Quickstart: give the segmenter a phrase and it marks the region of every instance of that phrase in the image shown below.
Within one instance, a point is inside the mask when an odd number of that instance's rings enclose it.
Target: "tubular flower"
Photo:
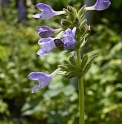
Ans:
[[[41,50],[40,48],[37,52],[37,55],[41,56],[45,56],[46,55],[51,51],[53,51],[51,50],[55,47],[54,38],[48,37],[50,38],[43,38],[38,41],[38,44],[41,45]]]
[[[59,68],[56,70],[51,74],[46,74],[42,72],[32,72],[28,75],[29,79],[33,80],[37,80],[40,82],[32,89],[32,93],[35,93],[38,89],[46,87],[51,81],[54,76],[59,72],[60,68]]]
[[[76,40],[74,38],[76,30],[76,27],[74,27],[73,30],[69,29],[67,29],[64,33],[64,39],[63,37],[62,41],[64,44],[65,49],[69,50],[74,48],[75,44],[76,44]]]
[[[65,11],[54,11],[49,5],[41,3],[40,3],[36,5],[37,8],[43,12],[40,14],[36,14],[32,16],[35,18],[40,18],[44,20],[47,20],[57,15],[60,15],[65,13]]]
[[[104,10],[108,8],[110,6],[111,2],[108,0],[97,0],[95,4],[94,5],[90,7],[86,7],[86,10]]]
[[[43,38],[51,37],[53,34],[58,32],[62,30],[60,29],[54,29],[56,30],[49,28],[51,27],[45,26],[41,26],[37,28],[37,31],[40,37],[41,36]]]
[[[53,50],[54,47],[56,47],[55,42],[54,43],[55,39],[60,39],[62,37],[63,31],[62,31],[54,38],[50,38],[52,37],[47,38],[43,38],[38,41],[38,44],[41,45],[41,50],[40,48],[37,52],[37,55],[41,56],[45,56],[46,55]]]

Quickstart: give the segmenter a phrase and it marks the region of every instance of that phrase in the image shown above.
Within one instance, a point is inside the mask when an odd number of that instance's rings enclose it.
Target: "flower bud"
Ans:
[[[98,11],[107,9],[110,5],[112,3],[108,0],[97,0],[95,4],[93,6],[87,7],[86,6],[86,10],[98,10]]]
[[[66,19],[62,19],[61,21],[61,25],[64,26],[69,27],[69,25],[72,25],[72,22]]]

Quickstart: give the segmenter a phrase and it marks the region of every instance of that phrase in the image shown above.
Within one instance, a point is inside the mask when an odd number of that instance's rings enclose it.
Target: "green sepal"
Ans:
[[[82,49],[82,48],[86,43],[86,42],[89,40],[84,38],[83,37],[82,42],[80,46],[80,49]]]
[[[63,71],[67,71],[67,66],[62,65],[58,65],[58,67],[62,69]]]
[[[69,10],[64,8],[63,10],[67,13],[65,14],[67,19],[70,20],[74,20],[74,18],[73,14],[70,13]]]
[[[80,46],[82,42],[76,42],[75,47],[75,49],[74,47],[75,51],[79,50],[80,48]]]
[[[88,36],[88,34],[86,30],[81,36],[80,38],[80,42],[83,42],[84,38],[87,38]]]
[[[65,65],[69,64],[69,62],[65,60],[63,62],[64,66]]]
[[[91,67],[92,64],[94,60],[97,56],[96,54],[86,65],[81,74],[81,76],[84,76],[88,71]]]
[[[77,41],[74,48],[76,50],[74,51],[81,50],[82,48],[88,40],[87,39],[88,35],[89,37],[89,33],[86,32],[88,31],[83,31],[85,32],[80,36],[78,43]]]
[[[78,76],[78,73],[75,71],[71,71],[69,72],[68,72],[64,75],[69,78],[70,78]]]
[[[72,23],[72,22],[67,19],[62,19],[61,21],[61,25],[64,26],[68,27],[73,24]]]
[[[74,26],[77,26],[79,22],[79,21],[78,17],[75,17],[73,23]]]
[[[86,10],[86,5],[84,5],[78,12],[78,18],[81,18]]]
[[[85,19],[80,23],[79,28],[82,32],[82,28],[84,28],[87,22],[87,20]]]
[[[68,5],[67,8],[71,14],[75,17],[77,17],[77,12],[76,8],[73,7]]]
[[[80,24],[84,19],[84,15],[81,15],[80,19],[79,17],[78,17]]]
[[[77,63],[75,58],[71,56],[69,59],[69,61],[72,65],[77,66]]]
[[[91,31],[90,26],[91,25],[85,25],[85,28],[87,32],[90,32]]]

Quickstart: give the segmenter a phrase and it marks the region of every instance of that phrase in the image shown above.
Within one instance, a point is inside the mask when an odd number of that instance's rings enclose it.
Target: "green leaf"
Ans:
[[[77,66],[77,63],[75,58],[74,57],[70,57],[69,60],[69,61],[72,65]]]
[[[58,67],[65,71],[68,69],[67,66],[62,65],[58,65]]]
[[[65,60],[64,59],[63,64],[69,64],[69,62]]]
[[[94,60],[97,56],[96,54],[87,64],[83,70],[82,72],[82,76],[83,76],[87,73],[91,66]]]
[[[69,60],[69,62],[65,60],[64,59],[63,63],[64,64],[57,66],[63,70],[60,70],[65,72],[61,74],[65,75],[67,77],[71,78],[72,77],[78,76],[79,74],[79,69],[80,69],[77,65],[77,63],[74,57],[70,57]]]
[[[78,75],[77,71],[71,71],[69,72],[68,72],[64,75],[67,77],[71,78],[77,76],[78,76]]]
[[[88,55],[86,53],[83,57],[80,67],[82,69],[86,66],[88,59]]]
[[[75,66],[69,63],[70,64],[65,64],[66,68],[67,66],[67,71],[71,71],[78,70],[78,67]]]

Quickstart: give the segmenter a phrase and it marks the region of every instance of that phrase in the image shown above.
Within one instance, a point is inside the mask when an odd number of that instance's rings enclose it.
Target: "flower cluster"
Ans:
[[[81,8],[77,14],[77,11],[75,9],[72,9],[73,7],[70,7],[68,9],[65,9],[63,11],[55,11],[49,5],[46,5],[46,4],[40,3],[36,5],[37,8],[42,11],[41,14],[35,14],[35,15],[33,15],[34,18],[39,18],[43,20],[47,20],[53,17],[58,15],[65,14],[66,15],[67,19],[62,20],[62,25],[64,24],[68,24],[68,26],[65,26],[63,27],[63,25],[62,28],[59,28],[59,29],[53,29],[47,26],[41,26],[37,28],[37,31],[40,37],[42,38],[38,41],[38,43],[42,47],[37,51],[37,55],[39,55],[39,56],[44,56],[50,53],[53,49],[57,47],[59,50],[66,50],[70,52],[74,51],[73,54],[75,51],[80,50],[81,47],[83,45],[82,42],[81,43],[79,41],[75,41],[78,40],[78,36],[80,41],[83,41],[84,43],[86,35],[83,34],[82,37],[81,36],[79,36],[79,34],[81,35],[82,31],[84,30],[84,27],[86,28],[87,31],[90,28],[86,25],[86,21],[80,18],[82,18],[82,16],[84,12],[84,10],[103,10],[109,7],[110,4],[111,4],[109,0],[97,0],[96,3],[93,6],[90,7],[87,7],[85,6],[85,8]],[[36,85],[35,87],[33,88],[32,93],[35,93],[39,88],[43,88],[46,86],[50,83],[53,77],[57,74],[58,74],[61,69],[61,68],[56,69],[52,74],[46,74],[42,72],[32,72],[29,74],[29,76],[28,75],[29,79],[31,79],[31,80],[38,80],[39,81],[39,84]],[[81,70],[79,70],[79,67],[75,67],[73,66],[73,63],[75,63],[75,59],[73,58],[69,60],[72,62],[69,64],[65,60],[66,64],[65,65],[69,65],[66,67],[65,68],[62,66],[62,68],[64,68],[68,73],[67,74],[69,77],[71,77],[75,75],[77,76],[75,72],[77,71],[78,72],[78,74],[81,74],[80,71],[82,70],[82,65],[81,65]],[[74,67],[74,73],[71,68],[70,68],[71,66]],[[57,36],[56,37],[52,37],[54,34],[57,34]],[[67,71],[68,68],[69,70],[71,69],[71,72],[69,72]],[[85,25],[83,28],[83,25]],[[77,35],[77,33],[80,33]],[[87,70],[88,70],[88,67],[87,67]],[[75,69],[78,69],[75,71]],[[86,72],[85,69],[84,72]],[[80,13],[82,13],[82,15]],[[84,37],[83,39],[82,37]],[[61,67],[60,65],[59,67]],[[71,72],[73,72],[72,74]]]
[[[66,29],[68,30],[62,31],[62,28],[57,29],[53,29],[47,26],[39,26],[37,29],[37,31],[39,35],[41,38],[38,42],[38,44],[42,47],[37,51],[37,55],[41,56],[45,56],[46,55],[50,52],[56,47],[59,49],[61,49],[61,47],[65,50],[69,50],[74,48],[76,41],[74,37],[75,37],[76,27],[75,27],[71,30],[70,28]],[[60,68],[59,68],[56,70],[51,74],[49,74],[49,75],[42,72],[31,72],[28,77],[32,80],[37,80],[39,81],[39,85],[38,83],[32,90],[32,93],[35,93],[39,88],[43,88],[49,84],[52,79],[52,77],[56,75],[59,72]],[[65,14],[65,11],[55,11],[49,6],[45,4],[41,3],[40,3],[36,5],[37,8],[43,12],[40,14],[36,14],[32,16],[35,18],[40,18],[44,20],[46,20],[51,18],[57,15],[64,14]],[[52,36],[57,33],[59,34],[54,38],[50,37]]]
[[[42,38],[38,41],[38,43],[41,47],[42,48],[38,50],[37,53],[39,56],[44,56],[48,54],[50,52],[56,47],[59,47],[55,44],[57,43],[56,40],[56,39],[60,39],[61,43],[65,44],[64,45],[64,48],[68,50],[73,49],[76,42],[76,40],[74,38],[75,34],[74,36],[76,30],[74,30],[75,28],[73,30],[69,29],[68,29],[65,31],[64,32],[63,36],[61,31],[55,38],[51,38],[50,36],[52,36],[57,30],[61,30],[59,29],[55,30],[50,28],[46,26],[42,26],[37,29],[37,30],[40,36],[41,34]]]

